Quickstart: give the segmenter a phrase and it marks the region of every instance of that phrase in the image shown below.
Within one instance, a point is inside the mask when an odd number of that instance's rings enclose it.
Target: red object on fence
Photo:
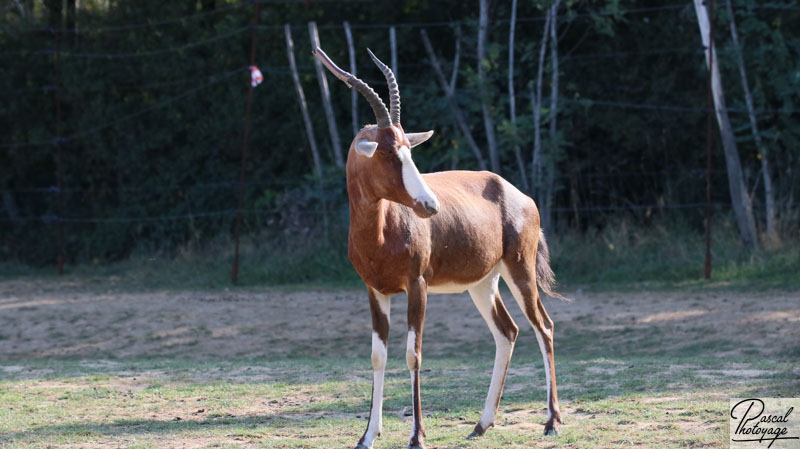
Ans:
[[[257,66],[253,65],[249,66],[249,67],[251,74],[251,87],[257,87],[263,80],[263,76],[261,72]]]

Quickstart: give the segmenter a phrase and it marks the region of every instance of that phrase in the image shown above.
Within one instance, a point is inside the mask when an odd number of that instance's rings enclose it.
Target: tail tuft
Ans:
[[[547,245],[543,231],[540,228],[538,247],[536,257],[536,277],[538,287],[547,295],[553,298],[560,299],[567,302],[572,302],[572,299],[566,297],[558,293],[553,290],[556,284],[555,275],[550,266],[550,262],[549,249]]]

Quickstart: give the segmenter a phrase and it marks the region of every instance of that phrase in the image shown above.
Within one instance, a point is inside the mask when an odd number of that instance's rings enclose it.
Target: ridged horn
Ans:
[[[400,125],[400,113],[401,109],[400,104],[400,97],[398,85],[395,77],[391,69],[374,55],[369,48],[367,50],[373,61],[383,73],[388,85],[390,98],[390,116],[393,125]]]
[[[331,73],[349,86],[356,89],[369,103],[375,115],[378,127],[381,128],[387,128],[391,126],[391,122],[389,112],[385,105],[375,91],[367,84],[358,78],[338,67],[327,55],[323,50],[318,47],[311,51]]]

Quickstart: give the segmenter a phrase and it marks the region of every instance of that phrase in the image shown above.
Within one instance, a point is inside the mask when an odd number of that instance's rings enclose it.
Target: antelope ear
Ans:
[[[411,149],[423,143],[429,139],[435,132],[431,129],[430,131],[418,133],[405,133],[411,145]]]
[[[355,148],[356,152],[364,156],[371,158],[378,147],[378,143],[370,141],[363,139],[356,141]]]

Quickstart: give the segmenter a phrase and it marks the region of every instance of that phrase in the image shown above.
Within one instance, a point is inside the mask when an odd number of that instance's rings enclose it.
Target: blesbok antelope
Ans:
[[[406,291],[408,299],[408,333],[406,359],[411,376],[413,420],[409,448],[422,448],[425,434],[420,403],[421,345],[428,293],[458,293],[467,291],[492,333],[496,346],[496,356],[491,381],[482,416],[470,436],[482,435],[494,422],[518,330],[502,301],[498,289],[499,277],[503,278],[535,331],[544,362],[547,383],[548,415],[544,430],[545,435],[556,433],[561,417],[558,403],[553,346],[553,322],[546,312],[536,286],[548,295],[565,299],[552,291],[554,280],[535,202],[499,176],[491,172],[451,171],[421,175],[412,159],[411,149],[429,139],[434,132],[405,133],[400,122],[400,96],[394,73],[369,50],[370,56],[383,73],[389,86],[390,110],[366,83],[340,68],[320,49],[316,48],[313,53],[335,76],[362,94],[372,107],[378,124],[361,128],[350,146],[346,166],[347,187],[350,207],[349,258],[368,288],[373,330],[372,340],[373,390],[368,426],[355,449],[369,449],[381,432],[384,371],[386,365],[390,307],[390,295]]]

